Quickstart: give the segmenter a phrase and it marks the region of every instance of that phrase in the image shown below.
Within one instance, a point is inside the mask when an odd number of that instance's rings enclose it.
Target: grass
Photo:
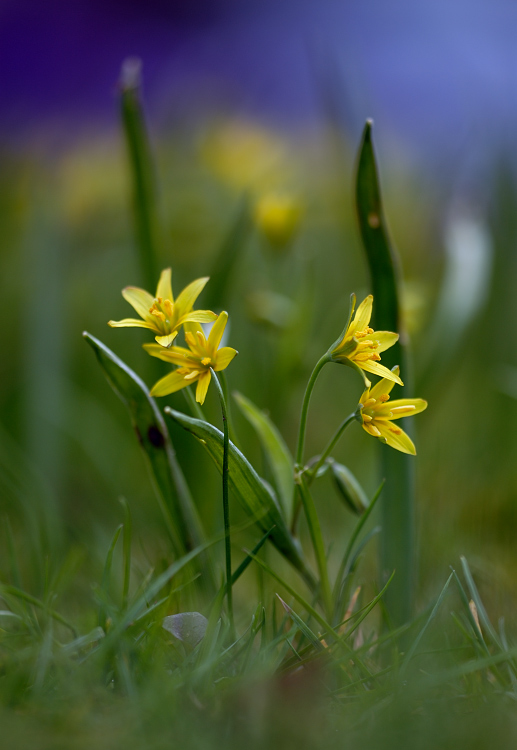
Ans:
[[[130,281],[154,289],[156,269],[171,263],[164,236],[208,244],[212,230],[200,235],[204,219],[188,219],[188,194],[173,229],[157,225],[160,211],[138,87],[133,77],[122,91],[123,121],[129,149],[138,262],[107,246],[101,251],[89,246],[101,220],[83,236],[83,253],[95,273],[69,278],[71,322],[59,312],[66,300],[56,300],[49,319],[28,327],[38,339],[37,353],[24,359],[10,337],[6,349],[13,352],[1,408],[7,430],[0,431],[0,479],[4,516],[0,554],[0,719],[5,747],[170,747],[175,741],[183,747],[410,748],[514,746],[517,660],[511,603],[497,607],[498,571],[486,565],[487,551],[466,535],[454,537],[454,502],[473,518],[489,496],[496,512],[513,498],[510,461],[498,463],[499,478],[492,478],[498,457],[512,457],[512,440],[490,443],[472,427],[483,413],[496,436],[508,421],[508,402],[498,411],[498,395],[490,391],[473,411],[479,379],[451,370],[450,352],[440,358],[440,331],[430,336],[440,381],[425,371],[432,416],[416,439],[423,477],[418,480],[392,448],[376,445],[354,420],[340,438],[344,416],[354,413],[363,385],[354,369],[329,367],[326,352],[344,325],[351,289],[343,277],[359,278],[333,217],[327,224],[307,219],[307,235],[289,223],[288,232],[260,232],[254,222],[254,191],[229,199],[230,188],[204,181],[211,206],[228,205],[210,258],[198,249],[191,269],[181,252],[172,252],[174,273],[188,281],[213,266],[208,307],[231,310],[230,342],[241,353],[201,407],[187,391],[162,400],[150,398],[148,385],[165,373],[140,350],[139,332],[105,331],[101,339],[86,333],[90,351],[67,343],[66,326],[73,328],[74,341],[86,323],[96,331],[113,316],[119,288]],[[362,247],[366,252],[381,327],[402,328],[402,288],[381,205],[378,171],[368,125],[359,152],[355,189]],[[477,374],[469,339],[474,325],[497,336],[494,318],[475,319],[480,310],[473,304],[456,319],[453,342]],[[316,186],[312,199],[326,206],[353,197]],[[59,368],[50,401],[39,411],[37,397],[52,380],[52,367]],[[412,517],[418,510],[424,518],[419,556]],[[37,364],[57,348],[53,336],[59,336],[59,358],[49,358],[41,379]],[[20,408],[12,395],[20,381],[27,391]],[[466,538],[468,553],[453,571],[446,565],[455,562]],[[414,350],[418,385],[419,340],[426,339],[423,325]],[[422,570],[416,598],[412,587],[419,561]],[[57,234],[41,232],[39,243],[53,243]],[[56,296],[56,280],[41,291]],[[121,259],[122,270],[111,271],[113,257]],[[481,473],[485,450],[491,473]],[[311,255],[307,247],[317,238],[318,253]]]

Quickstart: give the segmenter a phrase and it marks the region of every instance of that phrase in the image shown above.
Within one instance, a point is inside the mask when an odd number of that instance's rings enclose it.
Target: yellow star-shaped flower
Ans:
[[[427,402],[422,399],[398,399],[391,402],[389,394],[395,384],[393,380],[384,378],[372,388],[367,388],[361,396],[357,414],[358,419],[366,432],[392,447],[404,453],[415,455],[416,451],[414,444],[407,434],[400,428],[392,423],[395,420],[417,414],[427,408]],[[398,368],[394,368],[394,373],[398,376]]]
[[[372,313],[373,296],[369,295],[359,306],[341,339],[330,353],[332,360],[345,364],[353,363],[364,371],[372,373],[394,381],[403,385],[397,374],[380,364],[380,353],[394,345],[399,338],[399,334],[386,331],[374,331],[369,325]],[[364,376],[365,381],[368,386],[371,382]],[[353,297],[352,314],[355,304],[355,297]]]
[[[196,399],[200,404],[204,403],[211,377],[211,369],[219,372],[228,366],[237,353],[235,349],[228,347],[218,348],[222,338],[228,317],[228,312],[222,312],[214,323],[207,339],[199,326],[189,324],[189,328],[184,335],[188,348],[173,346],[167,349],[155,344],[143,344],[149,354],[162,360],[180,366],[176,370],[159,380],[153,387],[150,392],[152,396],[164,396],[177,391],[197,381]]]
[[[118,321],[109,320],[109,325],[113,327],[141,327],[149,329],[158,334],[154,338],[163,347],[169,347],[177,335],[181,326],[185,323],[190,322],[207,323],[215,320],[217,316],[213,312],[205,310],[192,310],[194,303],[208,281],[208,277],[201,278],[194,281],[185,288],[174,301],[171,284],[171,268],[162,271],[157,288],[155,297],[145,290],[135,287],[126,287],[122,292],[124,299],[131,304],[142,320],[129,318]]]

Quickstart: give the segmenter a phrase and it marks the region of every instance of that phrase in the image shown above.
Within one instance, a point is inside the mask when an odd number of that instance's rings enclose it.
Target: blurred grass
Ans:
[[[411,670],[411,691],[387,681],[382,690],[336,709],[323,698],[321,666],[262,682],[260,664],[245,690],[242,682],[215,697],[220,712],[211,717],[186,689],[180,700],[170,684],[171,648],[160,639],[132,685],[135,651],[118,654],[117,674],[127,674],[123,694],[99,689],[97,666],[87,666],[76,681],[77,664],[51,660],[48,643],[65,637],[46,615],[61,608],[82,634],[94,631],[99,603],[116,611],[124,584],[121,541],[115,549],[111,583],[92,592],[92,581],[100,581],[115,528],[125,520],[118,497],[126,497],[133,524],[131,596],[152,569],[158,575],[168,568],[168,550],[160,514],[123,406],[115,399],[79,335],[86,327],[151,384],[154,364],[137,345],[146,339],[137,331],[112,331],[105,321],[128,314],[119,291],[128,284],[145,286],[132,238],[130,195],[122,138],[98,133],[54,152],[0,150],[0,219],[3,231],[0,258],[0,467],[1,509],[12,525],[12,544],[0,547],[1,583],[15,580],[48,608],[34,627],[32,646],[15,629],[0,657],[0,692],[5,705],[24,708],[0,713],[5,746],[73,746],[169,744],[172,724],[188,746],[213,746],[214,737],[236,746],[337,747],[381,747],[486,747],[488,741],[504,747],[517,733],[512,708],[492,688],[492,671],[433,688]],[[229,374],[230,391],[239,390],[270,414],[293,452],[303,387],[315,361],[342,330],[350,294],[370,291],[352,206],[353,143],[336,153],[333,139],[317,140],[307,133],[291,140],[256,123],[219,121],[194,128],[163,131],[154,144],[164,232],[156,263],[174,268],[177,289],[215,267],[222,248],[232,247],[231,285],[221,275],[212,303],[230,311],[230,341],[240,352]],[[447,260],[439,185],[431,185],[423,175],[403,171],[381,153],[385,206],[406,274],[402,304],[422,391],[413,392],[431,403],[416,425],[419,550],[417,609],[423,612],[436,597],[461,553],[467,555],[483,603],[494,620],[503,615],[510,626],[517,613],[513,585],[517,564],[514,532],[517,513],[514,415],[517,403],[501,391],[498,365],[517,366],[513,342],[517,300],[514,295],[517,188],[508,168],[494,165],[489,212],[479,218],[491,240],[494,262],[485,297],[449,347],[447,320],[433,337],[432,359],[426,360]],[[314,394],[307,437],[307,457],[318,453],[361,394],[353,373],[343,368],[325,368]],[[220,533],[219,476],[201,447],[172,424],[171,436],[209,536]],[[248,211],[264,192],[295,190],[306,210],[291,244],[271,249]],[[336,571],[353,523],[326,475],[313,488],[325,539],[333,539],[329,566]],[[377,486],[376,444],[353,425],[334,454],[357,475],[371,498]],[[274,479],[254,430],[234,406],[232,416],[243,452],[268,480]],[[429,638],[443,651],[424,660],[425,666],[454,667],[444,648],[467,648],[441,612]],[[266,602],[272,583],[248,572],[236,592],[240,623],[251,620],[258,592]],[[376,563],[374,545],[363,554],[361,576],[373,599]],[[249,528],[240,532],[235,544],[237,556],[258,541]],[[176,607],[199,606],[188,587],[174,595]],[[206,415],[218,425],[217,395],[208,393]],[[182,393],[161,401],[184,412]],[[275,568],[289,581],[289,573],[274,556]],[[235,143],[242,149],[240,160],[230,155]],[[444,705],[452,696],[459,700],[453,710]],[[246,517],[232,508],[237,526]],[[234,677],[225,673],[218,676],[226,686]],[[26,602],[19,616],[34,615]],[[425,372],[418,373],[418,361],[428,361]],[[266,563],[276,553],[264,548]],[[12,631],[0,620],[2,636]],[[17,669],[8,670],[15,652]],[[270,604],[267,627],[273,630]],[[321,716],[332,718],[321,728]]]

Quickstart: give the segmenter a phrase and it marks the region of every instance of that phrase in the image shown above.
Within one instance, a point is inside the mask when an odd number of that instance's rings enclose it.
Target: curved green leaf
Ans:
[[[254,428],[265,452],[273,474],[276,489],[280,500],[281,506],[286,522],[289,527],[292,519],[294,488],[293,459],[286,444],[277,428],[267,415],[242,394],[235,392],[234,397],[242,413]]]
[[[259,476],[253,467],[230,440],[229,447],[229,485],[244,509],[254,518],[264,533],[273,527],[269,536],[277,548],[300,573],[311,588],[314,586],[314,581],[304,562],[297,542],[289,531],[278,505],[277,500],[273,492]],[[223,449],[223,433],[211,424],[188,416],[182,413],[167,407],[163,411],[187,431],[193,434],[203,445],[220,471],[222,471]]]
[[[168,430],[161,413],[153,400],[149,395],[147,386],[131,369],[100,341],[85,332],[84,337],[93,349],[108,381],[113,389],[128,409],[134,429],[145,455],[155,490],[163,512],[169,533],[177,553],[181,554],[205,542],[205,535],[185,479],[176,458]]]

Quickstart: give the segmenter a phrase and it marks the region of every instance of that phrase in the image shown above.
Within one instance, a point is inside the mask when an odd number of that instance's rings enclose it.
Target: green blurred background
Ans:
[[[41,549],[55,563],[70,554],[77,562],[77,575],[87,582],[91,565],[100,570],[110,538],[122,515],[119,497],[126,497],[133,513],[140,559],[145,562],[167,554],[160,514],[127,414],[107,384],[81,334],[84,329],[102,340],[150,384],[167,370],[140,349],[147,337],[138,330],[112,330],[106,322],[131,314],[119,291],[126,285],[146,286],[135,247],[131,208],[131,176],[114,94],[107,125],[77,118],[65,129],[42,118],[17,142],[12,129],[0,142],[0,369],[0,509],[11,519],[27,568],[39,565]],[[316,128],[310,117],[296,125],[266,113],[212,105],[196,115],[170,117],[167,108],[153,108],[150,127],[158,210],[158,268],[172,266],[175,293],[197,276],[213,276],[198,304],[230,312],[229,342],[240,354],[227,372],[230,390],[241,391],[269,413],[294,451],[302,393],[313,365],[344,328],[351,291],[361,299],[369,292],[368,272],[360,244],[353,205],[353,177],[360,130],[337,111],[334,85],[326,72],[318,84],[326,115]],[[492,142],[484,154],[482,191],[472,191],[466,162],[451,160],[441,173],[432,161],[446,161],[447,148],[437,157],[418,158],[391,129],[375,129],[386,213],[403,271],[404,322],[409,336],[415,396],[427,398],[430,408],[415,421],[419,603],[428,603],[462,553],[469,558],[488,608],[498,615],[514,615],[513,581],[517,563],[514,533],[517,518],[515,432],[517,386],[515,264],[517,190],[508,147],[503,138]],[[307,454],[317,454],[345,415],[354,409],[362,389],[355,374],[346,368],[327,367],[318,382],[310,414]],[[172,430],[172,438],[203,518],[211,531],[221,530],[219,475],[191,436]],[[371,496],[379,482],[378,445],[353,424],[334,455],[357,475]],[[327,537],[337,553],[353,523],[325,476],[315,490]],[[233,420],[246,455],[268,477],[257,439],[232,403]],[[209,392],[206,413],[219,425],[216,393]],[[159,401],[187,411],[182,393]],[[368,575],[375,579],[375,556],[372,549]],[[355,106],[356,121],[371,113]],[[462,169],[451,178],[455,163]]]

